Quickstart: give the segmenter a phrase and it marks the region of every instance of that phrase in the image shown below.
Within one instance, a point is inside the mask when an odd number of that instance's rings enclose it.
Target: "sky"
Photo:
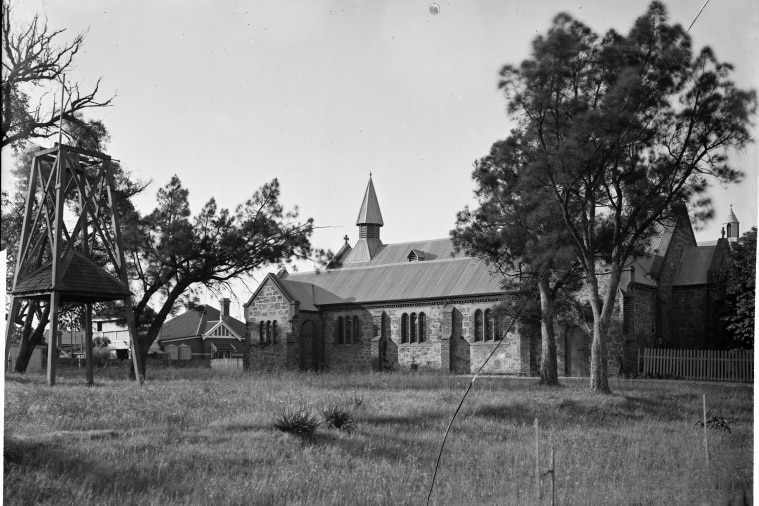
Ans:
[[[528,57],[532,38],[546,31],[557,12],[567,12],[601,34],[612,28],[626,34],[635,18],[645,12],[649,1],[480,0],[438,1],[439,14],[430,14],[430,0],[315,1],[85,0],[67,1],[15,0],[13,10],[18,21],[38,12],[47,18],[50,28],[64,28],[66,40],[86,30],[85,43],[68,78],[90,88],[100,76],[102,97],[115,95],[112,106],[89,114],[104,121],[112,137],[106,151],[140,179],[153,182],[146,193],[135,201],[140,211],[151,211],[156,191],[176,173],[189,190],[192,209],[197,212],[210,197],[232,210],[264,183],[278,177],[286,208],[298,206],[302,217],[314,217],[317,228],[311,242],[317,248],[339,249],[346,234],[354,244],[359,233],[355,221],[371,171],[385,224],[380,234],[385,244],[446,237],[455,224],[455,214],[473,201],[472,162],[487,153],[493,142],[507,137],[510,127],[505,100],[497,88],[499,69],[505,64],[517,64]],[[710,0],[690,31],[695,48],[711,45],[719,59],[735,64],[734,80],[741,88],[759,88],[759,3],[754,0]],[[695,233],[698,241],[717,239],[730,205],[741,222],[741,233],[757,224],[757,144],[731,156],[732,164],[747,175],[740,184],[711,189],[716,218]],[[702,8],[705,0],[668,0],[670,20],[688,27]],[[3,150],[3,190],[13,183],[7,176],[11,153]],[[233,294],[243,304],[250,294],[244,286]]]

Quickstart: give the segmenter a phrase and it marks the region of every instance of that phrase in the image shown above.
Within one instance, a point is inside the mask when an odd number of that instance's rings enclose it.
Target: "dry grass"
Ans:
[[[96,386],[88,389],[78,371],[63,371],[57,387],[46,388],[43,376],[6,376],[5,417],[6,442],[13,450],[13,462],[6,463],[4,493],[5,504],[424,504],[442,435],[469,379],[435,374],[314,374],[287,372],[248,375],[207,370],[153,370],[151,380],[142,388],[120,378],[126,370],[100,371]],[[532,379],[480,378],[449,435],[432,500],[435,504],[534,504],[534,417],[541,425],[541,468],[547,472],[551,446],[556,453],[556,493],[559,504],[712,504],[736,489],[752,489],[753,387],[679,382],[612,381],[613,396],[598,396],[585,389],[586,381],[567,381],[558,389],[541,388]],[[347,407],[355,424],[354,431],[333,431],[323,425],[307,440],[273,429],[272,418],[282,406],[307,406],[316,411],[333,404]],[[708,415],[726,418],[733,432],[709,431],[710,469],[705,471],[701,419],[701,394],[707,394]],[[550,478],[543,477],[544,504],[550,492]]]

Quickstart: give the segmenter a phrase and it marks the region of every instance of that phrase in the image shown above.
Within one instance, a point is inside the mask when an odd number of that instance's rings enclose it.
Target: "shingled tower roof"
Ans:
[[[370,177],[356,223],[356,225],[375,224],[380,226],[384,225],[380,209],[370,173]]]
[[[48,263],[22,280],[11,292],[15,296],[19,296],[30,299],[43,299],[49,297],[50,293],[54,291],[59,292],[63,301],[85,303],[116,300],[120,300],[130,296],[130,291],[117,279],[109,274],[101,267],[77,251],[71,251],[72,257],[59,282],[54,289],[52,279],[52,263]]]

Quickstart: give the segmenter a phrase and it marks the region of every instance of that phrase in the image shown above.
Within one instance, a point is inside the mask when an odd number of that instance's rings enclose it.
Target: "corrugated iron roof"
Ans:
[[[408,262],[408,256],[412,250],[416,250],[424,252],[424,261],[462,257],[467,255],[463,252],[455,252],[453,243],[449,238],[442,239],[389,244],[382,245],[370,261],[351,263],[350,267],[365,266],[372,266],[392,264]]]
[[[300,303],[299,309],[309,311],[318,311],[316,304],[328,304],[340,301],[335,296],[321,287],[313,284],[294,281],[288,278],[280,280],[281,284],[285,287],[292,297]]]
[[[87,302],[106,301],[123,299],[131,295],[130,291],[118,280],[92,261],[77,251],[72,251],[73,255],[67,269],[64,273],[61,281],[56,287],[56,291],[60,293],[62,301],[81,302]],[[42,297],[52,292],[52,262],[44,266],[25,278],[12,290],[12,294],[23,297]]]
[[[220,311],[213,307],[206,305],[201,305],[193,308],[180,315],[165,322],[161,330],[161,335],[158,340],[164,340],[203,335],[217,324],[220,318]],[[225,316],[223,321],[227,324],[237,333],[243,338],[245,334],[245,323],[230,316]]]
[[[281,280],[296,298],[301,301],[301,309],[306,304],[319,306],[329,304],[378,302],[383,301],[454,297],[502,293],[501,278],[490,271],[484,261],[470,257],[460,257],[434,261],[410,262],[338,269],[305,273],[291,273],[286,280]],[[306,284],[310,284],[325,291],[315,291],[316,297],[309,296]]]
[[[377,252],[381,249],[383,245],[380,239],[374,238],[360,238],[357,242],[355,246],[345,258],[344,263],[350,264],[370,262],[375,257]]]
[[[674,282],[674,286],[700,285],[708,283],[708,273],[712,265],[717,246],[704,246],[703,247],[693,246],[685,248],[682,254],[678,272]]]

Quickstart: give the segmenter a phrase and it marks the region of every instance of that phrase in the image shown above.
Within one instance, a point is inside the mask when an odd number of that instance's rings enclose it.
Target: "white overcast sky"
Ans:
[[[480,0],[438,1],[440,13],[429,14],[430,0],[314,1],[76,0],[62,1],[16,0],[16,19],[28,18],[35,11],[46,16],[51,28],[66,28],[65,38],[87,30],[85,45],[69,78],[90,87],[101,76],[103,96],[116,95],[112,107],[91,114],[103,120],[113,137],[106,151],[140,178],[154,181],[148,193],[136,202],[143,212],[153,208],[155,191],[177,173],[189,191],[195,212],[213,195],[222,206],[233,208],[263,183],[278,177],[286,206],[298,206],[303,217],[313,217],[320,228],[311,239],[315,247],[338,249],[345,234],[356,241],[355,217],[371,170],[384,219],[382,239],[387,243],[446,237],[454,225],[456,212],[472,201],[471,162],[487,153],[491,144],[509,133],[504,99],[497,89],[498,71],[506,63],[517,64],[528,56],[532,38],[546,31],[557,12],[566,11],[601,34],[611,27],[626,34],[635,18],[645,12],[649,1],[588,1]],[[759,88],[759,3],[755,0],[711,0],[690,32],[696,49],[709,44],[720,59],[736,65],[734,79],[741,88]],[[742,184],[712,190],[717,218],[696,234],[698,240],[716,239],[731,203],[744,231],[757,224],[757,145],[732,157],[734,166],[747,174]],[[688,27],[704,4],[704,0],[669,0],[670,19]],[[4,149],[2,185],[7,188],[8,151]]]

